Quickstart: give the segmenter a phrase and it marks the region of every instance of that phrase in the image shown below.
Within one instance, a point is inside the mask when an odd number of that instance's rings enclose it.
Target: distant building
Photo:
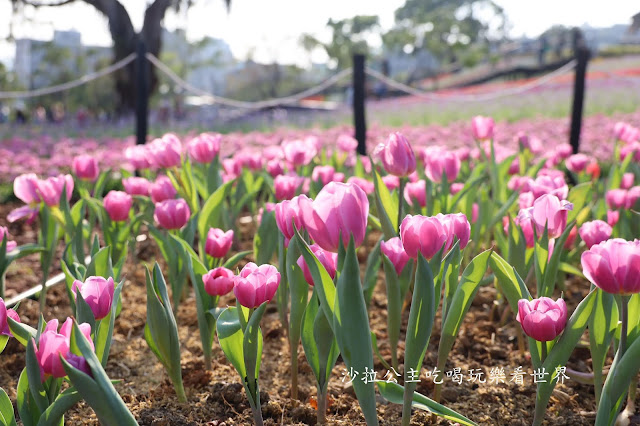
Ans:
[[[65,59],[70,67],[75,67],[78,58],[82,57],[87,71],[94,71],[99,60],[111,58],[112,54],[111,48],[99,46],[86,46],[82,44],[81,34],[76,31],[63,31],[55,30],[53,39],[49,41],[29,39],[16,39],[16,50],[14,62],[14,71],[20,84],[24,87],[31,89],[44,87],[52,83],[45,73],[37,73],[38,69],[45,66],[44,61],[49,47],[65,49],[69,54]]]

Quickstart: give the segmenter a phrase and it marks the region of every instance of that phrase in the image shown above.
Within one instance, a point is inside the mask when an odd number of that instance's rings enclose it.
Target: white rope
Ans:
[[[156,57],[148,52],[146,56],[149,61],[172,80],[176,84],[185,90],[208,99],[213,103],[224,105],[237,108],[250,109],[259,109],[295,103],[305,98],[321,92],[352,73],[352,68],[346,69],[338,73],[316,86],[290,96],[254,102],[239,101],[215,95],[191,85],[176,74]]]
[[[445,100],[466,102],[471,101],[484,101],[522,93],[545,84],[555,78],[572,70],[577,64],[577,60],[572,60],[563,66],[544,76],[518,87],[510,88],[485,94],[469,95],[447,95],[428,92],[423,91],[393,80],[377,71],[367,67],[364,71],[371,76],[394,88],[405,92],[412,95],[432,100]]]
[[[17,99],[28,98],[46,95],[71,89],[80,86],[98,78],[105,76],[127,65],[135,59],[136,55],[137,54],[133,53],[121,60],[103,69],[90,74],[88,74],[76,80],[69,82],[44,88],[27,91],[0,92],[0,99]]]

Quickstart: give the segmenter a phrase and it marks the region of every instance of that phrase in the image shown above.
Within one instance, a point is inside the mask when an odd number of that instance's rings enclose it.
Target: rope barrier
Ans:
[[[343,70],[316,86],[290,96],[262,101],[251,102],[234,100],[215,95],[191,85],[176,74],[156,57],[148,52],[146,56],[148,60],[168,77],[176,84],[185,90],[211,100],[211,102],[232,107],[246,109],[259,109],[295,103],[305,98],[319,93],[349,75],[353,72],[351,68]]]
[[[41,96],[55,93],[71,89],[80,86],[98,78],[105,76],[122,68],[132,62],[135,58],[137,54],[133,53],[119,61],[101,70],[84,76],[76,80],[69,82],[44,88],[28,91],[0,92],[0,99],[20,99]]]
[[[448,95],[426,92],[396,81],[371,68],[367,67],[364,71],[369,75],[394,88],[415,96],[421,97],[432,100],[444,100],[465,102],[472,101],[482,101],[496,99],[501,97],[519,94],[543,85],[555,78],[572,70],[577,64],[577,60],[572,60],[563,66],[548,74],[535,80],[529,82],[521,86],[485,94],[471,95]]]

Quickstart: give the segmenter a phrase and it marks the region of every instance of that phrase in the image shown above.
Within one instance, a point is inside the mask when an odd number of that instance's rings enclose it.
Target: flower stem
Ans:
[[[623,295],[621,298],[621,310],[620,314],[621,324],[621,330],[619,346],[617,355],[618,359],[622,358],[626,350],[627,337],[628,331],[628,306],[629,296]]]
[[[318,386],[317,399],[317,424],[321,424],[321,425],[326,423],[327,396],[327,390],[321,390]]]
[[[410,424],[413,395],[417,385],[415,382],[405,382],[404,389],[403,399],[402,420],[402,426],[409,426]]]
[[[397,219],[398,233],[399,231],[400,225],[402,221],[403,205],[404,190],[406,182],[406,178],[405,177],[401,177],[399,178],[398,201],[398,221]]]

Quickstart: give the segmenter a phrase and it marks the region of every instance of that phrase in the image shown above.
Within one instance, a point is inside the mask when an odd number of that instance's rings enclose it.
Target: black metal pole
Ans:
[[[366,129],[365,106],[365,74],[364,70],[365,66],[365,55],[361,54],[353,54],[353,109],[355,133],[355,137],[358,142],[357,153],[361,155],[366,155]]]
[[[146,46],[141,36],[137,46],[136,71],[137,85],[136,106],[136,144],[145,144],[146,142],[148,127],[148,88],[149,84],[148,79],[149,74],[148,69],[149,64],[146,58]]]
[[[570,143],[573,153],[578,153],[579,149],[585,90],[585,83],[587,66],[590,54],[583,37],[581,33],[574,32],[574,46],[577,63],[575,70],[573,96],[571,121],[570,136]]]

